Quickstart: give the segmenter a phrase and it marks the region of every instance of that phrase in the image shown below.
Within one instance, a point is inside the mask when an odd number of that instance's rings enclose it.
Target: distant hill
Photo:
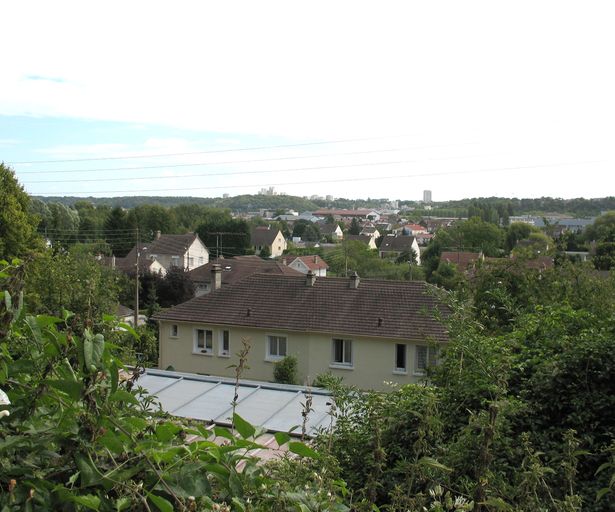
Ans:
[[[262,209],[275,210],[279,209],[284,210],[291,209],[301,212],[325,207],[340,208],[375,208],[386,202],[386,199],[351,199],[337,198],[332,201],[318,200],[313,201],[305,198],[287,195],[253,195],[245,194],[226,198],[135,196],[101,198],[64,196],[35,196],[45,202],[58,202],[70,207],[79,201],[86,201],[96,205],[118,206],[128,208],[146,204],[154,204],[169,207],[185,204],[196,204],[213,207],[227,208],[235,212],[248,212]],[[505,209],[509,215],[533,214],[538,215],[557,213],[580,217],[592,217],[606,211],[615,210],[615,197],[587,199],[583,198],[567,199],[546,197],[530,199],[490,197],[488,198],[473,198],[433,203],[433,211],[421,210],[421,203],[416,201],[400,201],[400,208],[417,208],[416,213],[457,216],[466,215],[469,208],[478,205],[482,207],[490,206],[499,210]]]

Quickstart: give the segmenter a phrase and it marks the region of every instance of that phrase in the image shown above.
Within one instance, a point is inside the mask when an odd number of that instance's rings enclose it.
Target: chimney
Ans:
[[[306,275],[306,286],[311,287],[313,287],[316,281],[316,276],[312,270],[310,269]]]
[[[350,276],[350,282],[349,287],[352,289],[358,289],[360,280],[358,273],[355,270]]]
[[[313,258],[313,262],[316,263],[318,263],[318,257],[316,254]]]
[[[155,234],[155,239],[158,240],[161,236],[161,231],[159,230],[157,230]]]
[[[212,281],[211,279],[212,287],[212,291],[215,291],[221,288],[222,270],[221,265],[217,263],[212,265],[211,269]]]

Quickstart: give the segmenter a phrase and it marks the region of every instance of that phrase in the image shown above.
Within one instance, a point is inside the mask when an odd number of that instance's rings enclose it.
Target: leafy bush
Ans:
[[[276,362],[274,366],[273,374],[275,382],[285,384],[295,384],[297,380],[297,358],[293,356],[285,356],[284,358]]]

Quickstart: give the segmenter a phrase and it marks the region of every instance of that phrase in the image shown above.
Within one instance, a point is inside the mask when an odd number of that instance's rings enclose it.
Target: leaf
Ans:
[[[228,484],[229,482],[229,488],[233,496],[243,496],[244,492],[242,482],[237,474],[234,470],[230,472]]]
[[[85,455],[79,453],[75,455],[75,461],[80,473],[80,479],[82,488],[98,484],[101,480],[100,476],[97,471],[93,466],[90,461]]]
[[[109,371],[110,372],[111,386],[111,394],[115,393],[116,392],[118,388],[119,376],[119,368],[116,362],[114,360],[111,364]]]
[[[172,423],[165,423],[157,426],[155,434],[157,439],[162,442],[168,442],[172,440],[181,429],[176,425]]]
[[[314,459],[319,459],[320,455],[315,451],[304,443],[295,441],[288,442],[289,451],[298,455]]]
[[[227,428],[221,427],[214,427],[214,432],[217,437],[222,437],[232,441],[236,440],[235,439],[231,433]]]
[[[284,432],[275,432],[274,436],[279,447],[285,444],[290,441],[291,437],[288,433]]]
[[[606,494],[610,492],[612,490],[608,487],[607,487],[600,489],[596,494],[596,501],[598,501],[603,498]]]
[[[430,457],[423,457],[416,462],[420,465],[448,472],[452,472],[452,469],[438,462],[437,460]]]
[[[138,405],[139,403],[138,399],[131,393],[123,389],[119,389],[109,396],[109,401],[116,402],[126,402]]]
[[[44,382],[49,386],[59,390],[65,393],[69,396],[75,401],[77,401],[80,399],[82,390],[82,383],[78,381],[69,380],[65,379],[59,380],[48,379]]]
[[[497,497],[496,498],[492,497],[493,498],[489,498],[484,502],[480,504],[486,505],[496,510],[511,511],[514,509],[501,498]]]
[[[119,437],[115,433],[108,429],[102,436],[98,438],[97,443],[106,448],[110,451],[114,453],[124,453],[124,446]]]
[[[6,289],[4,292],[4,297],[6,309],[7,311],[11,311],[12,309],[12,299],[10,294]]]
[[[173,512],[173,505],[166,499],[162,497],[152,494],[148,494],[148,499],[162,512]]]
[[[141,337],[139,335],[136,331],[130,324],[124,322],[120,322],[117,326],[129,333],[137,340]]]
[[[610,462],[606,462],[602,464],[601,464],[595,472],[594,475],[597,475],[607,468],[611,467],[612,464]]]
[[[255,428],[248,422],[236,413],[233,413],[233,419],[234,425],[236,429],[242,437],[242,438],[246,439],[253,436],[255,432]]]
[[[232,500],[232,504],[234,505],[234,509],[235,508],[241,512],[245,512],[245,507],[242,501],[240,501],[237,497],[233,497]]]
[[[131,505],[131,501],[130,499],[126,497],[122,497],[117,500],[115,504],[115,510],[116,512],[120,512],[123,510],[127,509]]]
[[[100,504],[100,497],[93,495],[82,495],[78,496],[73,496],[72,499],[74,502],[82,505],[93,510],[99,510]]]

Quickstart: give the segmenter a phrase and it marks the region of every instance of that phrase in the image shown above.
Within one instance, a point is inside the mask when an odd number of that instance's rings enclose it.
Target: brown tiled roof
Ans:
[[[344,240],[347,241],[358,241],[367,244],[369,244],[373,237],[368,235],[345,235]]]
[[[334,234],[338,227],[338,223],[320,223],[318,224],[321,234],[325,235],[328,234]]]
[[[415,236],[404,236],[386,235],[383,239],[380,246],[379,251],[382,252],[402,252],[410,250],[415,239]]]
[[[263,227],[259,226],[251,230],[251,246],[260,246],[271,245],[274,241],[279,232],[279,229],[271,229],[267,227]]]
[[[212,260],[207,264],[198,267],[190,271],[188,275],[192,281],[200,283],[210,283],[212,266],[215,263],[220,264],[222,271],[222,285],[230,285],[256,273],[267,273],[283,275],[303,275],[298,271],[289,267],[280,262],[271,260],[264,260],[258,256],[250,255],[248,256],[239,256],[231,258]]]
[[[304,256],[287,256],[285,257],[287,265],[289,265],[296,259],[300,260],[305,264],[307,268],[311,270],[315,270],[328,269],[329,267],[327,263],[318,255],[306,255]]]
[[[150,243],[145,245],[145,251],[150,254],[184,255],[197,237],[197,235],[193,233],[186,234],[164,234]]]
[[[218,324],[236,326],[309,332],[319,332],[335,335],[358,335],[419,341],[431,337],[438,341],[447,341],[446,329],[432,315],[437,310],[446,315],[446,310],[428,290],[429,285],[423,282],[413,281],[361,280],[357,288],[351,288],[349,278],[317,278],[312,286],[308,286],[306,276],[285,276],[265,274],[255,274],[243,280],[213,293],[196,298],[155,315],[153,319]]]
[[[455,264],[459,270],[459,271],[464,272],[466,271],[482,258],[481,253],[460,251],[454,252],[455,251],[447,252],[445,251],[441,253],[440,260],[450,263]]]

